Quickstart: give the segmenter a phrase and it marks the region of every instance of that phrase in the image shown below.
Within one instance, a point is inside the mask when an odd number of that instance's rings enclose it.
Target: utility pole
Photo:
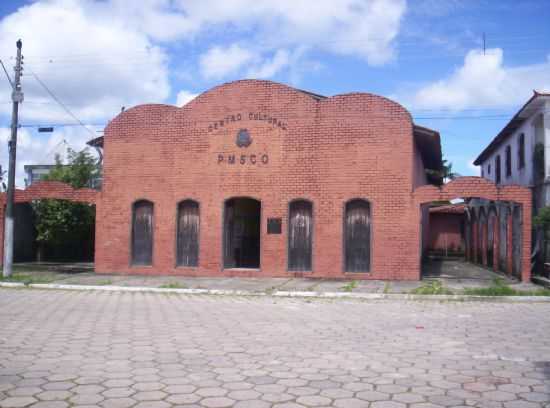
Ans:
[[[483,33],[483,39],[482,37],[483,45],[483,55],[486,55],[486,35],[484,31]]]
[[[8,144],[9,154],[8,178],[4,236],[4,252],[3,275],[5,278],[11,276],[13,263],[14,223],[14,204],[15,182],[16,160],[17,135],[18,129],[18,107],[19,103],[23,102],[23,93],[21,89],[22,61],[22,56],[21,52],[22,46],[22,41],[18,39],[17,44],[17,55],[16,64],[14,68],[15,74],[15,79],[12,91],[12,101],[13,103],[11,129],[11,138]]]

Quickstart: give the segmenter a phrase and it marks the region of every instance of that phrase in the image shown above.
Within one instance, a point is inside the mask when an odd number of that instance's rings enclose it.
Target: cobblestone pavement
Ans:
[[[550,304],[457,303],[386,301],[318,300],[171,295],[150,293],[83,292],[0,289],[0,407],[61,408],[65,407],[142,408],[194,407],[281,408],[309,407],[372,408],[428,408],[465,406],[511,408],[550,407]]]

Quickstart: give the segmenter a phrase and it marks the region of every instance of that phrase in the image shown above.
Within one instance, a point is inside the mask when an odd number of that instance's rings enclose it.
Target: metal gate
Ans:
[[[132,225],[132,264],[137,265],[152,265],[153,237],[153,203],[145,200],[134,202],[133,208]]]
[[[192,267],[198,265],[199,241],[199,206],[197,202],[191,200],[187,200],[180,203],[178,207],[177,230],[177,266],[188,266]]]
[[[306,200],[292,201],[289,206],[288,243],[288,268],[292,271],[311,271],[312,267],[312,237],[313,231],[312,204]]]
[[[347,203],[345,207],[344,227],[345,267],[345,272],[368,272],[370,269],[370,231],[371,229],[370,206],[368,202],[363,200],[354,200]]]

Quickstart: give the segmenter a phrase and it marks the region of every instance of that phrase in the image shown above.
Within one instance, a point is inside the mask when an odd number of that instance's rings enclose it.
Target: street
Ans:
[[[513,408],[550,407],[550,303],[496,303],[476,302],[313,300],[263,297],[191,296],[172,294],[0,289],[0,407],[60,408],[64,407],[145,408],[189,407],[286,408],[298,407],[385,408],[426,408],[468,406]]]

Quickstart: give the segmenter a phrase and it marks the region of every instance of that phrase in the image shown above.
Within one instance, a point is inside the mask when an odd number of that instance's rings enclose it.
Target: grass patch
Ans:
[[[102,280],[97,283],[97,285],[102,286],[111,285],[113,283],[112,280]]]
[[[186,287],[186,286],[178,282],[168,282],[170,283],[161,284],[163,285],[159,286],[160,288],[167,289],[185,289]]]
[[[494,278],[491,286],[484,288],[464,288],[464,295],[487,296],[550,296],[550,289],[544,288],[533,290],[521,290],[515,289],[505,284],[504,280],[500,278]]]
[[[358,283],[356,280],[352,280],[341,288],[344,292],[351,292],[357,287]]]
[[[26,285],[40,283],[50,283],[56,280],[58,276],[54,275],[45,273],[32,273],[18,272],[14,272],[9,278],[0,277],[0,281],[7,282],[15,282],[22,283]]]
[[[440,281],[433,281],[424,284],[421,286],[412,290],[410,293],[414,294],[423,295],[453,295],[453,292],[449,289],[444,287]]]
[[[391,289],[391,282],[387,281],[387,283],[386,281],[383,289],[383,293],[386,294],[390,293]]]

